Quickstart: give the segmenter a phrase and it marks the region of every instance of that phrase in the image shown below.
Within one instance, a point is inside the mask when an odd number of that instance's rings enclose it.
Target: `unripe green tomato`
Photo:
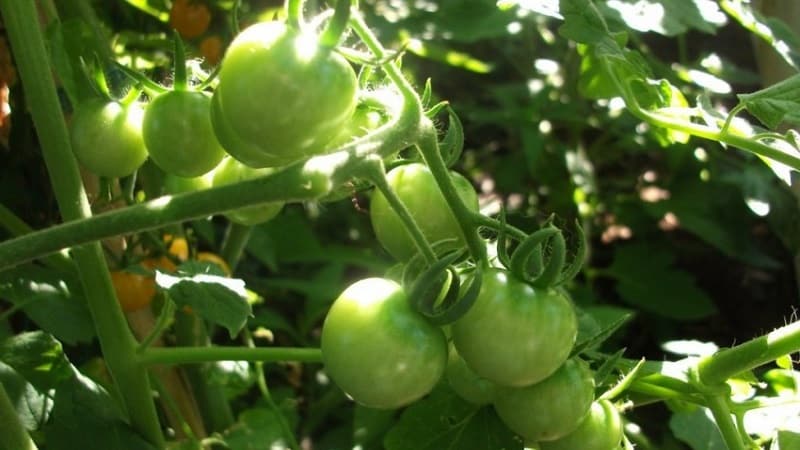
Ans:
[[[351,115],[356,105],[357,78],[352,67],[341,55],[319,45],[318,38],[307,31],[297,31],[280,22],[275,21],[255,24],[242,31],[230,44],[221,64],[219,83],[214,93],[216,110],[213,122],[218,136],[226,151],[239,160],[254,167],[278,167],[325,152],[331,140],[335,138]]]
[[[442,249],[462,248],[465,244],[465,238],[457,221],[440,190],[432,173],[426,165],[419,163],[411,163],[394,168],[387,173],[387,182],[406,207],[429,243],[433,244],[448,239],[453,241]],[[390,206],[384,195],[376,189],[370,204],[370,219],[377,238],[387,252],[400,261],[408,261],[419,251],[400,218]],[[478,212],[478,200],[476,192],[468,180],[456,172],[450,172],[452,181],[459,196],[468,209]]]
[[[163,181],[164,193],[171,195],[175,195],[189,192],[193,192],[206,189],[211,187],[213,182],[213,171],[197,177],[191,177],[189,178],[166,174]]]
[[[326,372],[337,385],[357,402],[370,408],[389,409],[399,408],[413,402],[430,392],[443,375],[447,361],[447,347],[446,340],[441,330],[427,321],[411,308],[403,288],[395,282],[381,278],[368,278],[352,284],[335,300],[324,322],[321,339],[321,349]]]
[[[224,160],[215,170],[212,185],[216,187],[224,185],[231,184],[271,173],[273,169],[266,168],[262,169],[258,169],[247,166],[234,159],[229,157]],[[225,216],[235,223],[250,226],[268,221],[275,217],[281,210],[283,206],[283,202],[270,202],[237,209],[225,212]]]
[[[216,137],[211,122],[211,96],[203,92],[181,91],[176,90],[159,95],[148,104],[145,110],[142,133],[150,156],[156,164],[167,173],[183,177],[195,177],[205,174],[217,166],[226,154]]]
[[[587,364],[580,359],[574,358],[564,363],[553,375],[538,383],[520,388],[497,386],[494,404],[495,409],[502,420],[509,428],[527,440],[536,442],[549,441],[561,438],[575,430],[587,414],[594,399],[594,381],[592,373]]]
[[[91,172],[100,176],[115,178],[131,175],[144,163],[148,155],[142,135],[142,123],[144,112],[140,104],[134,103],[126,105],[101,99],[92,99],[76,107],[70,126],[72,149],[79,162]]]
[[[577,333],[577,322],[574,308],[569,298],[560,290],[535,288],[503,269],[491,268],[484,271],[480,291],[475,302],[465,315],[452,324],[453,341],[459,353],[469,367],[479,375],[500,385],[521,387],[530,385],[546,378],[555,372],[567,359],[573,347]]]
[[[478,375],[468,367],[465,361],[460,356],[454,346],[450,344],[448,356],[448,364],[446,370],[446,377],[453,391],[466,401],[479,405],[483,405],[491,403],[494,397],[494,384]]]
[[[575,430],[558,440],[540,443],[541,450],[617,450],[621,443],[623,432],[622,421],[619,413],[612,403],[605,399],[592,403],[589,413]]]

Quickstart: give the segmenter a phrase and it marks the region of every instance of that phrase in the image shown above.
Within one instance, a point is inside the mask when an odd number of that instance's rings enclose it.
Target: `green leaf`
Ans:
[[[22,311],[43,330],[54,335],[57,339],[71,345],[92,340],[95,336],[92,318],[80,291],[80,284],[78,280],[65,277],[64,273],[31,264],[0,274],[0,296],[21,307]]]
[[[46,392],[72,376],[72,369],[63,351],[61,344],[50,335],[40,331],[19,334],[0,343],[0,360],[12,368],[42,392]]]
[[[781,122],[788,122],[794,124],[800,123],[800,73],[764,89],[748,94],[739,94],[738,97],[747,110],[768,127],[774,130]]]
[[[505,427],[491,407],[480,408],[466,402],[446,388],[437,388],[429,396],[405,409],[396,426],[389,431],[384,441],[386,450],[522,450],[522,442]]]
[[[800,432],[794,431],[781,430],[778,434],[778,445],[781,450],[791,450],[795,449],[800,448]]]
[[[617,279],[617,290],[624,301],[645,311],[673,319],[682,320],[695,320],[710,316],[716,312],[715,306],[706,293],[696,286],[693,275],[672,266],[676,256],[667,249],[646,243],[631,243],[617,246],[613,264],[607,269],[608,273]]]
[[[355,410],[353,424],[353,442],[355,447],[365,450],[375,450],[382,449],[381,443],[385,434],[392,426],[395,422],[396,418],[396,411],[390,410],[379,410],[356,405]]]
[[[281,425],[281,418],[273,409],[263,408],[256,408],[247,410],[241,414],[237,423],[230,428],[224,433],[223,437],[230,450],[289,450],[289,446],[284,437]]]
[[[603,3],[601,9],[606,17],[617,21],[632,29],[642,32],[653,32],[668,36],[675,36],[693,29],[708,33],[714,33],[716,29],[726,23],[726,18],[715,1],[707,0],[625,0]]]
[[[53,405],[52,399],[46,395],[46,392],[40,392],[11,367],[0,361],[0,382],[5,390],[13,405],[23,425],[29,430],[35,430],[40,429],[50,415]]]
[[[697,408],[690,412],[678,412],[673,415],[669,422],[669,426],[675,436],[679,439],[687,444],[694,450],[728,450],[716,424],[707,409],[703,408]]]
[[[242,280],[229,278],[222,276],[203,273],[194,273],[190,270],[203,266],[211,268],[212,264],[188,263],[180,266],[177,276],[170,275],[157,270],[155,280],[157,285],[168,292],[169,296],[178,307],[190,307],[193,312],[203,318],[226,328],[232,338],[243,328],[252,313],[251,306],[247,301],[247,293]]]
[[[560,0],[559,5],[561,15],[564,17],[564,23],[559,29],[559,33],[564,37],[580,43],[595,45],[604,45],[613,48],[618,46],[616,42],[611,37],[609,29],[602,15],[592,1],[588,0]]]

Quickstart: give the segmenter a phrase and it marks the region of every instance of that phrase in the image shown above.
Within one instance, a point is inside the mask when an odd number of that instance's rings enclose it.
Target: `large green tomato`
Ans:
[[[216,133],[227,152],[244,163],[256,167],[274,167],[288,164],[324,152],[352,114],[356,105],[357,78],[352,67],[341,55],[319,45],[316,36],[292,29],[282,22],[265,22],[248,27],[233,40],[222,61],[218,85],[214,93],[216,110],[213,122]]]
[[[371,408],[390,409],[402,407],[426,395],[442,377],[447,361],[447,344],[443,332],[412,310],[402,287],[393,281],[381,278],[368,278],[352,284],[335,300],[324,322],[321,340],[321,348],[326,372],[337,385],[357,402]]]
[[[74,154],[80,163],[94,174],[106,177],[121,177],[130,175],[142,165],[148,156],[142,136],[142,122],[144,113],[142,107],[135,103],[126,105],[101,99],[93,99],[76,107],[70,126],[71,141]]]
[[[215,187],[234,183],[269,174],[273,169],[266,168],[258,169],[247,166],[234,159],[229,157],[222,162],[215,170],[212,185]],[[283,202],[269,202],[267,203],[255,205],[228,211],[224,215],[236,223],[250,226],[265,222],[275,217],[281,210],[283,206]]]
[[[492,268],[484,271],[480,292],[474,304],[465,315],[453,324],[452,329],[454,344],[468,365],[479,375],[498,384],[509,386],[527,386],[547,378],[561,366],[570,354],[577,335],[577,322],[574,308],[570,300],[560,290],[535,288],[518,279],[509,272],[501,269]]]
[[[156,164],[167,173],[188,178],[203,175],[218,165],[224,156],[225,152],[216,137],[212,128],[210,111],[211,96],[202,92],[180,91],[172,91],[158,96],[148,104],[145,110],[142,133],[150,156]]]
[[[540,443],[541,450],[618,450],[622,439],[622,421],[619,413],[612,403],[605,399],[592,403],[589,413],[575,430],[558,440]]]
[[[397,167],[386,173],[389,185],[407,208],[430,244],[449,239],[453,241],[445,248],[462,248],[465,244],[464,236],[458,224],[428,167],[420,163],[412,163]],[[377,238],[384,248],[395,258],[400,261],[408,261],[418,252],[417,247],[399,217],[391,207],[383,194],[376,190],[370,204],[370,219]],[[460,198],[470,210],[478,212],[478,201],[476,192],[468,180],[459,174],[451,171],[451,178]]]
[[[527,440],[537,442],[555,440],[565,436],[577,428],[582,420],[587,414],[594,399],[594,380],[590,369],[586,363],[576,358],[568,360],[552,375],[539,383],[520,388],[497,386],[494,406],[499,416],[509,428]]]

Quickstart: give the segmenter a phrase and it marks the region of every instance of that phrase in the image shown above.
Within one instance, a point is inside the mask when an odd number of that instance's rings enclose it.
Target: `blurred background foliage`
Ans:
[[[482,212],[495,215],[503,204],[513,224],[530,231],[554,213],[557,223],[570,229],[578,219],[590,239],[590,259],[570,290],[576,302],[601,321],[629,311],[634,318],[605,345],[610,349],[626,348],[625,356],[657,360],[682,358],[668,342],[694,340],[728,346],[760,334],[794,318],[798,302],[797,258],[800,253],[800,209],[789,179],[750,154],[701,139],[678,139],[627,114],[620,99],[606,97],[596,69],[574,44],[559,36],[558,1],[539,0],[385,0],[361,0],[360,8],[386,47],[403,50],[402,67],[420,91],[429,78],[437,98],[449,101],[464,125],[467,146],[456,168],[470,179],[480,194]],[[348,201],[290,206],[274,221],[255,228],[237,273],[264,301],[255,307],[249,326],[258,339],[293,346],[318,346],[320,322],[336,294],[359,276],[382,274],[392,262],[375,240],[368,221],[369,192],[358,192]],[[756,91],[788,72],[781,59],[764,56],[770,51],[731,14],[732,7],[749,8],[747,2],[699,0],[597,0],[612,30],[627,31],[628,46],[640,50],[657,78],[669,79],[689,100],[700,97],[724,110],[736,105],[736,94]],[[107,51],[162,83],[169,80],[171,52],[170,29],[175,26],[206,70],[216,65],[235,32],[232,0],[183,2],[185,8],[201,8],[178,18],[169,16],[174,3],[167,0],[94,1],[66,0],[56,2],[60,21],[49,30],[54,64],[61,81],[65,110],[90,91],[74,61]],[[348,448],[351,442],[375,449],[396,420],[396,413],[377,413],[354,407],[313,366],[284,365],[267,368],[272,394],[292,423],[320,449]],[[36,229],[59,222],[58,213],[4,39],[0,44],[0,98],[3,102],[0,177],[0,202]],[[233,442],[278,434],[272,410],[253,402],[254,381],[246,366],[219,364],[215,372],[227,386],[241,421],[225,435]],[[650,439],[640,441],[641,448],[682,448],[694,438],[674,435],[670,429],[696,428],[709,419],[679,416],[685,423],[666,420],[679,406],[661,404],[638,409],[629,415]],[[199,249],[217,250],[227,223],[216,218],[187,224],[187,231]],[[798,41],[785,21],[797,5],[787,2],[767,2],[763,19],[796,51]],[[281,14],[281,1],[243,1],[238,14],[241,26]],[[76,366],[95,351],[87,336],[78,336],[65,348]],[[35,327],[36,313],[12,315],[3,334]],[[319,11],[324,2],[310,0],[307,11]],[[111,73],[109,80],[124,85],[123,75]],[[110,46],[104,50],[96,45],[98,33]],[[214,337],[221,344],[229,338],[222,332]]]

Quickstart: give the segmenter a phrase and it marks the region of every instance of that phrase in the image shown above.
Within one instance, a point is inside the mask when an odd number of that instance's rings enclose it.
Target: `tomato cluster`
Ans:
[[[334,302],[323,326],[321,345],[326,372],[334,382],[358,403],[375,408],[397,408],[405,406],[426,394],[443,378],[457,395],[476,405],[491,404],[503,422],[528,443],[543,449],[588,448],[594,450],[615,450],[622,440],[621,418],[615,407],[606,401],[595,401],[594,374],[587,363],[572,354],[578,331],[576,311],[566,291],[557,286],[532,283],[504,268],[487,264],[483,269],[470,271],[468,277],[480,277],[480,289],[471,307],[458,319],[444,329],[435,326],[409,305],[416,302],[408,297],[412,291],[386,279],[368,279],[359,281],[347,288]],[[389,187],[417,225],[422,235],[438,256],[464,248],[466,244],[462,229],[441,192],[436,179],[426,164],[414,162],[397,166],[386,174]],[[370,201],[370,218],[377,239],[390,255],[402,264],[410,265],[420,250],[395,209],[381,190],[375,190]],[[459,197],[468,210],[478,213],[478,198],[469,180],[451,171],[449,177]]]

